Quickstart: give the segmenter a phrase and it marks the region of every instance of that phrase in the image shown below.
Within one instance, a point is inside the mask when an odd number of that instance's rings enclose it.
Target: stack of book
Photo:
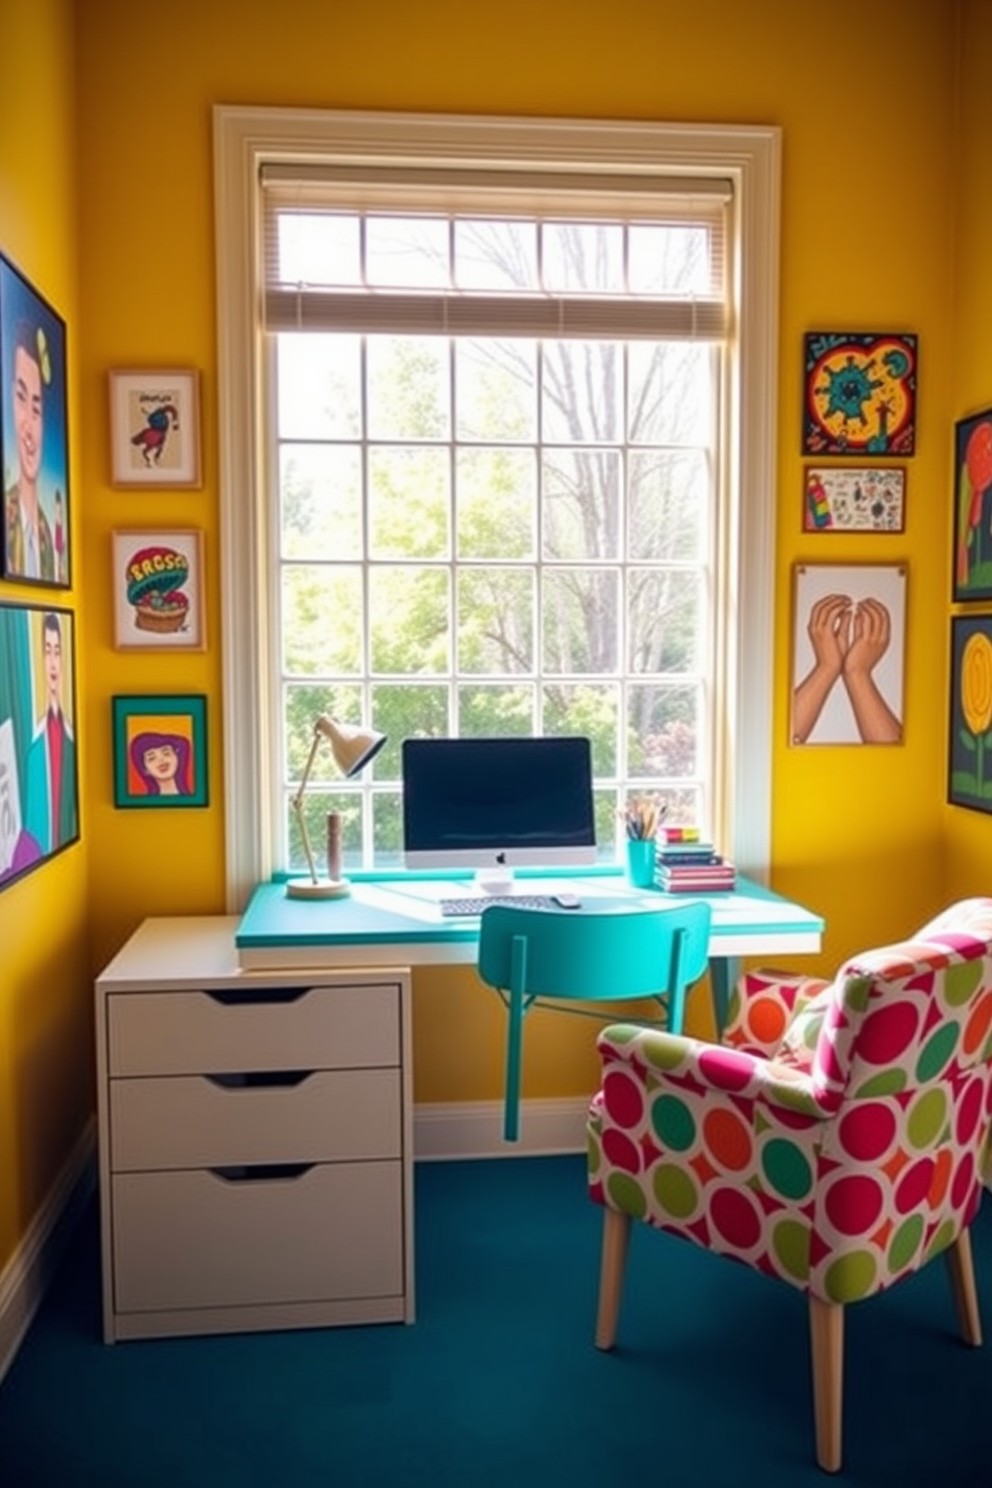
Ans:
[[[734,889],[736,881],[736,867],[716,852],[712,843],[702,841],[697,828],[661,828],[658,833],[655,864],[655,880],[657,888],[674,893],[702,893]]]

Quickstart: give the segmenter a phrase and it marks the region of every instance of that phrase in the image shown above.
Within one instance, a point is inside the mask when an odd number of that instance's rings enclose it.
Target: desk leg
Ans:
[[[715,956],[710,959],[709,966],[716,1037],[720,1041],[727,1026],[731,996],[741,971],[741,961],[739,957],[725,956]]]

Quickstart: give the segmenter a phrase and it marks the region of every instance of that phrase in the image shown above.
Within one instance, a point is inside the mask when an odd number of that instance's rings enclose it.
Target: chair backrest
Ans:
[[[909,940],[851,957],[828,987],[798,1014],[786,1035],[786,1057],[804,1056],[794,1025],[806,1023],[806,1051],[817,1103],[832,1116],[823,1147],[824,1167],[818,1201],[816,1268],[834,1264],[842,1252],[852,1273],[861,1265],[867,1290],[886,1285],[947,1247],[973,1219],[980,1200],[982,1175],[988,1172],[992,1115],[992,898],[967,900],[951,907]]]
[[[505,990],[515,989],[528,997],[543,996],[595,1001],[655,996],[664,993],[677,998],[707,970],[711,910],[705,902],[691,901],[642,910],[623,900],[604,900],[573,910],[491,906],[481,916],[478,962],[479,975],[488,985]]]
[[[842,1101],[897,1095],[948,1082],[959,1083],[992,1060],[992,898],[975,898],[952,906],[906,941],[857,954],[846,962],[830,985],[798,1014],[786,1036],[786,1042],[797,1051],[796,1025],[807,1024],[804,1042],[812,1048],[811,1071],[818,1098],[826,1109],[838,1109]]]

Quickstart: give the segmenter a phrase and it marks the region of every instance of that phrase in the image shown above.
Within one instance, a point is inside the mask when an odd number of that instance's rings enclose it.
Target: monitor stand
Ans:
[[[485,895],[499,895],[512,893],[514,880],[513,868],[502,865],[494,865],[477,869],[474,878],[474,886],[479,893]]]

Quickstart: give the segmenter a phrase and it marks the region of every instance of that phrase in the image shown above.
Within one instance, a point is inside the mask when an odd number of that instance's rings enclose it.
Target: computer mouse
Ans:
[[[580,901],[574,894],[562,892],[552,896],[555,905],[563,909],[576,909],[580,907]]]

